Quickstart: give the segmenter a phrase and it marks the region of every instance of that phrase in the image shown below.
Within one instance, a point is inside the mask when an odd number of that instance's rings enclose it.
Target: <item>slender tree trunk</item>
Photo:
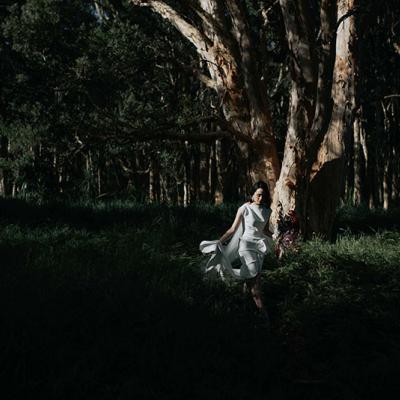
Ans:
[[[8,171],[4,168],[0,168],[0,196],[7,196],[9,193],[8,186],[8,182],[9,178],[8,175]],[[5,160],[9,159],[8,158],[8,148],[9,144],[8,139],[7,137],[1,135],[0,138],[0,157]]]
[[[392,190],[391,185],[391,175],[390,160],[385,160],[384,164],[383,173],[383,207],[385,210],[389,209],[391,200],[391,194]]]
[[[199,200],[200,188],[200,158],[198,146],[197,144],[191,146],[190,161],[191,159],[190,165],[191,163],[191,187],[192,191],[191,196],[192,201],[197,201]]]
[[[209,157],[209,145],[202,143],[200,143],[200,163],[199,167],[200,189],[199,187],[200,195],[200,199],[203,201],[209,201],[209,172],[210,168]]]
[[[148,177],[149,175],[148,186],[148,193],[149,201],[150,203],[154,203],[158,201],[157,190],[156,176],[157,174],[156,161],[152,158],[151,157],[149,168]]]
[[[209,194],[209,198],[210,202],[213,199],[215,191],[216,172],[215,151],[215,143],[214,143],[210,146],[209,159],[209,171],[208,182]]]
[[[99,166],[98,164],[97,171],[97,195],[100,196],[102,191],[101,173],[101,171],[100,164]],[[128,185],[129,187],[129,182]]]
[[[400,164],[399,159],[397,153],[397,149],[393,147],[392,151],[392,155],[394,162],[393,172],[392,179],[393,184],[392,193],[392,204],[396,205],[400,204],[400,174],[399,176],[400,170]]]
[[[190,203],[190,190],[188,176],[188,172],[186,167],[184,168],[184,172],[183,191],[184,191],[183,198],[183,203],[184,207],[187,207]]]
[[[191,202],[191,172],[190,151],[190,147],[188,143],[189,142],[185,142],[184,163],[183,189],[184,189],[183,199],[184,207],[188,206]]]
[[[159,201],[162,203],[169,203],[170,199],[169,200],[168,189],[168,182],[162,171],[160,171],[158,177],[159,175]]]
[[[355,205],[360,205],[363,201],[363,197],[362,195],[365,182],[362,175],[362,160],[361,141],[361,137],[362,123],[358,114],[355,118],[353,128],[353,136],[354,140],[353,145],[354,157],[353,172],[353,201]]]
[[[222,145],[221,140],[217,140],[215,144],[215,152],[216,174],[216,188],[214,192],[214,203],[217,205],[222,204],[224,200],[224,180],[223,173],[224,171],[223,162]]]
[[[3,168],[0,168],[0,195],[1,197],[5,197],[6,195],[6,188],[5,179],[5,172]]]
[[[86,195],[89,199],[91,192],[91,187],[92,167],[92,163],[91,159],[90,150],[85,156],[85,165],[86,185],[86,189],[85,187],[86,193]]]
[[[365,125],[364,104],[366,97],[365,89],[361,77],[364,72],[362,65],[366,58],[364,49],[361,42],[363,33],[366,29],[365,19],[361,15],[354,23],[355,34],[357,38],[357,43],[353,46],[352,53],[354,62],[352,66],[354,78],[354,112],[353,135],[353,170],[348,173],[353,175],[352,188],[353,200],[353,204],[357,206],[361,204],[368,205],[368,183],[367,179],[368,161],[368,151]]]

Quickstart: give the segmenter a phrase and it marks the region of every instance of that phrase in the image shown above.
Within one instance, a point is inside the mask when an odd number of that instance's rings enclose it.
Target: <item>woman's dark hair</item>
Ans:
[[[259,181],[255,182],[250,192],[250,200],[252,203],[252,197],[256,191],[260,188],[263,189],[264,194],[263,192],[262,202],[266,207],[270,207],[271,203],[271,199],[268,186],[266,182],[262,181]]]

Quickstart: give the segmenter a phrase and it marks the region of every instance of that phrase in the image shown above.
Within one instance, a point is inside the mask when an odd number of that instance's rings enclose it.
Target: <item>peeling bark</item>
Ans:
[[[310,232],[317,232],[321,235],[327,237],[331,236],[336,210],[344,184],[345,150],[351,130],[354,105],[354,67],[353,52],[355,37],[354,15],[350,15],[354,7],[354,0],[337,0],[337,18],[340,23],[337,29],[335,61],[332,90],[333,107],[330,122],[319,151],[310,176],[310,202],[308,212]],[[345,14],[349,16],[344,19]]]
[[[216,0],[202,0],[191,6],[201,20],[201,27],[188,23],[184,16],[178,14],[163,2],[158,0],[138,1],[133,2],[150,7],[170,22],[189,40],[193,43],[202,60],[206,63],[209,74],[208,86],[213,87],[219,95],[223,113],[232,133],[251,163],[250,174],[253,180],[262,179],[267,181],[273,194],[273,206],[276,221],[279,209],[284,216],[294,209],[298,215],[302,234],[306,237],[315,232],[327,237],[331,234],[333,221],[341,190],[344,170],[345,142],[351,127],[354,102],[353,89],[353,66],[354,18],[357,10],[354,6],[355,0],[321,0],[319,19],[315,17],[309,0],[279,0],[285,25],[290,58],[291,86],[288,125],[282,168],[277,153],[265,88],[258,70],[255,51],[242,2],[235,0],[227,2]],[[230,21],[227,29],[226,18]]]
[[[195,46],[196,50],[207,67],[211,81],[204,76],[199,77],[217,92],[225,119],[231,128],[230,132],[239,142],[244,156],[249,159],[251,166],[251,175],[253,180],[261,179],[267,181],[272,194],[280,172],[280,163],[272,130],[271,117],[268,106],[265,88],[255,62],[254,45],[252,41],[242,3],[238,0],[232,0],[228,2],[222,2],[218,0],[201,0],[197,3],[193,2],[188,5],[200,18],[201,26],[196,26],[163,1],[155,0],[131,0],[134,4],[148,7],[175,26],[177,30]],[[229,18],[232,26],[231,30],[226,28],[224,18]]]
[[[287,216],[294,209],[299,218],[301,232],[304,237],[309,237],[315,232],[326,237],[330,236],[336,209],[341,191],[345,151],[344,142],[350,128],[353,103],[353,95],[352,44],[354,40],[354,17],[349,14],[353,9],[354,0],[322,0],[320,8],[320,25],[319,34],[315,37],[304,28],[309,17],[307,13],[307,0],[302,0],[297,3],[286,0],[280,0],[291,57],[290,67],[292,80],[290,96],[289,122],[281,173],[274,196],[274,219],[278,218],[278,211]]]

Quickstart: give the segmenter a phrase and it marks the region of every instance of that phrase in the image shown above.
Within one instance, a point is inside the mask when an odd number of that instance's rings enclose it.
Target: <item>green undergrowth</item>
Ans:
[[[400,230],[400,207],[387,210],[379,209],[369,209],[364,206],[355,207],[345,206],[338,210],[336,221],[336,228],[340,234],[346,231],[354,232],[374,233],[378,231],[389,230]]]
[[[295,381],[324,383],[336,391],[337,398],[380,398],[386,390],[397,390],[395,373],[400,367],[400,347],[398,343],[400,336],[400,253],[399,248],[400,232],[386,232],[370,235],[344,235],[334,243],[313,240],[303,244],[298,252],[287,255],[278,266],[266,272],[264,288],[268,303],[272,306],[277,323],[276,327],[289,350],[290,373]]]
[[[116,202],[112,203],[39,205],[2,200],[0,204],[0,287],[1,320],[0,357],[5,367],[0,374],[15,396],[29,397],[34,392],[45,398],[121,399],[134,397],[143,399],[264,398],[350,399],[381,398],[397,388],[397,372],[400,366],[400,329],[399,325],[400,273],[399,230],[378,230],[353,234],[348,227],[342,230],[334,244],[316,239],[302,244],[298,253],[289,253],[279,262],[271,256],[266,258],[263,276],[263,289],[271,316],[272,328],[269,334],[257,315],[250,298],[243,295],[239,285],[228,286],[218,281],[204,280],[199,267],[203,259],[197,250],[200,240],[215,238],[229,226],[236,207],[230,204],[219,208],[206,205],[184,208]]]

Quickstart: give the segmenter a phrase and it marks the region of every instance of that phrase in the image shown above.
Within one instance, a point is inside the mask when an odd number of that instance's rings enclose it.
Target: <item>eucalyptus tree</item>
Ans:
[[[240,142],[245,155],[251,160],[252,166],[251,171],[254,179],[258,177],[267,180],[273,190],[281,170],[272,127],[271,115],[266,94],[265,80],[259,61],[259,48],[251,33],[245,10],[239,1],[224,1],[206,0],[181,2],[149,1],[133,0],[134,4],[149,7],[171,23],[186,38],[193,44],[201,58],[206,73],[199,69],[196,73],[199,79],[218,94],[222,110],[227,122],[227,128],[232,136]]]
[[[316,2],[305,0],[280,0],[290,54],[291,85],[290,96],[289,122],[281,173],[275,193],[275,200],[282,208],[285,214],[294,208],[301,217],[300,221],[303,232],[307,235],[313,232],[329,236],[331,232],[336,209],[343,189],[345,170],[345,143],[350,139],[354,104],[354,57],[353,50],[356,43],[354,15],[358,10],[355,0],[323,0]]]
[[[290,60],[291,85],[287,135],[283,159],[279,161],[270,113],[270,107],[261,57],[249,24],[250,2],[235,0],[204,0],[179,2],[158,0],[131,0],[136,5],[148,7],[168,21],[188,40],[193,44],[207,67],[207,74],[199,73],[199,78],[217,92],[221,106],[232,135],[250,151],[253,179],[266,179],[274,196],[275,210],[281,209],[284,215],[293,209],[299,214],[304,236],[314,231],[329,237],[343,181],[345,148],[344,143],[349,133],[353,103],[353,78],[352,49],[355,40],[354,31],[355,0],[279,0],[285,28]],[[268,10],[277,2],[257,1],[258,12],[265,17],[264,23],[268,24]]]

